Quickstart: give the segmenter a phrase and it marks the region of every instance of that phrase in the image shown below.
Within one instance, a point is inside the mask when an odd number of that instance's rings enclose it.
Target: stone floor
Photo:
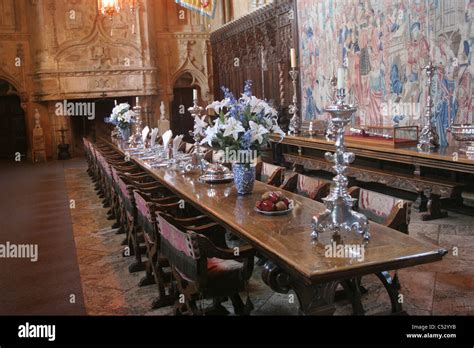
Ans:
[[[75,240],[86,309],[88,315],[171,315],[172,307],[151,310],[151,303],[157,293],[154,285],[140,288],[137,285],[144,272],[131,274],[127,271],[132,259],[121,257],[123,248],[120,244],[124,235],[115,235],[116,231],[111,229],[111,221],[106,220],[106,210],[102,206],[85,171],[85,163],[79,160],[74,168],[65,169],[65,174],[69,198],[75,201],[75,209],[71,210]],[[404,309],[411,315],[474,315],[474,254],[471,250],[474,246],[474,218],[450,213],[448,218],[427,222],[420,221],[419,214],[413,212],[410,227],[410,234],[416,238],[434,243],[450,250],[450,254],[441,262],[404,269],[399,271],[403,297]],[[252,315],[298,315],[298,301],[293,293],[284,295],[272,292],[260,279],[261,267],[257,266],[247,288],[255,308]],[[367,314],[389,313],[390,307],[389,299],[380,283],[375,276],[365,276],[362,283],[369,291],[363,298],[363,304]],[[336,315],[351,315],[351,306],[346,302],[337,303]]]

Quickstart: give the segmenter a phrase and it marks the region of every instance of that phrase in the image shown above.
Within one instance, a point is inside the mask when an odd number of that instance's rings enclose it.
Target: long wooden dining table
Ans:
[[[284,191],[257,181],[252,194],[244,196],[238,196],[233,183],[219,184],[208,184],[201,181],[198,174],[182,173],[176,170],[164,168],[154,169],[138,157],[130,156],[127,150],[107,139],[103,139],[118,151],[130,159],[185,201],[201,211],[253,246],[257,251],[267,259],[262,272],[263,281],[276,292],[287,293],[292,289],[298,297],[301,313],[331,315],[336,310],[334,305],[336,290],[340,284],[352,305],[354,314],[364,314],[361,299],[360,278],[365,275],[375,274],[383,284],[391,300],[391,313],[402,313],[402,305],[399,294],[400,286],[397,279],[390,276],[389,271],[437,261],[440,261],[447,251],[437,246],[420,241],[402,233],[373,222],[370,223],[371,240],[364,244],[361,236],[354,234],[342,234],[342,239],[338,241],[338,245],[363,245],[363,252],[349,257],[340,257],[334,254],[328,256],[328,247],[335,246],[331,234],[322,234],[317,242],[310,238],[312,217],[325,211],[326,207],[320,203],[299,195]],[[282,191],[284,195],[295,202],[295,208],[285,216],[265,216],[254,210],[255,204],[266,191]]]

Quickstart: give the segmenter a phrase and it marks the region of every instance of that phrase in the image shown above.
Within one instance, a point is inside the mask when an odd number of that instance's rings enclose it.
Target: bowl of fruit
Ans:
[[[283,215],[288,213],[292,211],[294,207],[294,201],[289,199],[283,195],[281,191],[270,191],[263,194],[260,200],[256,202],[255,207],[255,211],[264,215],[272,216],[279,215]]]

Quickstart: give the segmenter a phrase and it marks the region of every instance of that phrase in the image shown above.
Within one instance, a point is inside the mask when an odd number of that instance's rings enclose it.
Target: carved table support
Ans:
[[[417,191],[417,198],[413,204],[413,208],[418,210],[420,212],[426,212],[427,210],[427,204],[428,200],[423,191],[424,190],[419,190],[421,191]]]
[[[381,273],[376,273],[376,277],[377,276],[384,286],[389,296],[391,302],[392,310],[392,314],[399,314],[403,313],[402,306],[399,300],[399,294],[400,286],[397,275],[393,279],[388,272],[379,272]]]
[[[262,279],[270,288],[276,292],[286,294],[292,289],[296,294],[298,298],[300,306],[300,313],[307,315],[331,315],[335,312],[334,299],[336,290],[338,283],[337,281],[314,285],[305,284],[304,282],[293,279],[280,268],[270,261],[267,261],[262,272]]]
[[[287,294],[291,289],[295,292],[298,298],[300,306],[300,313],[307,315],[332,315],[335,311],[334,305],[337,286],[341,284],[344,290],[346,297],[350,302],[352,306],[354,315],[364,315],[365,311],[362,304],[361,297],[365,292],[360,283],[360,277],[338,281],[330,281],[325,283],[315,284],[308,284],[301,280],[297,280],[293,278],[286,273],[278,266],[271,261],[267,261],[262,272],[262,280],[274,291],[280,293]],[[380,272],[375,274],[382,283],[390,299],[392,314],[403,314],[402,305],[399,300],[399,296],[400,284],[396,275],[393,279],[388,272]]]
[[[440,196],[436,194],[432,193],[432,190],[428,189],[426,191],[425,189],[425,194],[428,200],[426,206],[427,210],[427,214],[423,214],[422,216],[422,220],[424,221],[435,220],[433,219],[443,218],[448,216],[447,212],[441,210],[441,205]]]

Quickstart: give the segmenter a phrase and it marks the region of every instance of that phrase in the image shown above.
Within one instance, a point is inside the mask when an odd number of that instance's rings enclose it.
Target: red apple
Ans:
[[[271,200],[263,200],[261,204],[259,209],[263,211],[274,211],[275,205]]]
[[[273,203],[277,203],[280,200],[281,194],[278,192],[271,192],[269,196],[269,201],[270,199]]]
[[[284,197],[282,200],[285,204],[288,208],[290,204],[290,201],[287,199],[289,198]]]

